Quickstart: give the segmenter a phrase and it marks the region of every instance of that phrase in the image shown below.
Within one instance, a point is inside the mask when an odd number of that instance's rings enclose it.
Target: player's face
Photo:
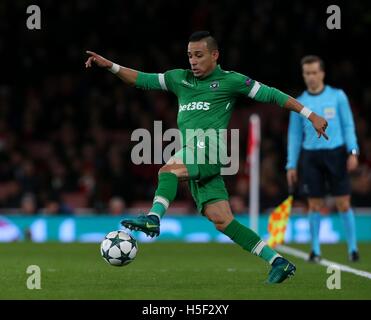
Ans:
[[[302,70],[303,68],[303,77],[307,87],[311,90],[315,90],[322,86],[323,86],[323,84],[325,73],[322,69],[321,71],[320,63],[318,62],[314,62],[312,63],[304,64]]]
[[[195,42],[189,42],[188,47],[188,56],[191,69],[195,77],[202,78],[206,76],[212,72],[216,65],[219,54],[218,50],[214,50],[210,51],[208,47],[206,41],[199,41]]]

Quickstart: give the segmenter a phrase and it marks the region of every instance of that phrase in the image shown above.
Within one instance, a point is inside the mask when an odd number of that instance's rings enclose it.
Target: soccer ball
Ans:
[[[104,260],[111,265],[116,266],[123,266],[128,264],[135,259],[138,248],[137,242],[135,238],[127,233],[123,231],[119,230],[120,231],[113,231],[107,234],[101,244],[100,249],[101,254]]]

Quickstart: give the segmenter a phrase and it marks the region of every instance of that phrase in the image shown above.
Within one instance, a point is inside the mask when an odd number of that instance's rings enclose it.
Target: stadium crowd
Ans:
[[[23,20],[9,32],[10,25],[25,17],[24,2],[4,1],[0,6],[0,54],[6,62],[0,80],[0,212],[21,212],[31,214],[41,211],[47,214],[90,212],[119,214],[146,201],[151,202],[160,165],[134,165],[129,154],[135,142],[130,141],[131,132],[138,127],[153,131],[153,120],[163,121],[163,130],[176,127],[177,102],[171,94],[160,92],[149,92],[127,87],[110,73],[95,69],[86,71],[84,67],[85,50],[93,50],[122,65],[148,72],[162,72],[175,68],[188,68],[186,49],[188,36],[194,30],[209,29],[220,43],[222,69],[237,71],[296,96],[304,89],[299,64],[301,56],[311,53],[321,55],[326,63],[327,83],[342,88],[348,94],[354,114],[361,154],[359,170],[352,175],[353,203],[355,207],[371,207],[371,179],[371,96],[370,69],[361,62],[369,60],[369,55],[362,46],[362,41],[367,37],[365,28],[366,17],[347,24],[353,15],[362,16],[362,9],[355,3],[348,3],[343,15],[343,30],[330,30],[326,29],[326,8],[317,4],[298,1],[287,5],[273,1],[200,1],[196,2],[162,1],[112,1],[109,6],[100,4],[96,1],[79,0],[62,2],[41,1],[42,30],[28,30]],[[288,113],[276,106],[259,104],[243,98],[238,104],[232,118],[230,128],[240,128],[240,172],[235,176],[225,178],[235,213],[246,211],[249,189],[249,182],[244,170],[248,118],[251,113],[259,113],[262,121],[261,178],[261,205],[263,210],[276,206],[287,194],[285,171]],[[186,184],[181,184],[178,195],[181,211],[196,212]]]

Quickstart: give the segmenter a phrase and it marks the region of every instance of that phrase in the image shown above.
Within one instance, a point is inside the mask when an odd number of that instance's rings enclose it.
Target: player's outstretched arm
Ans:
[[[124,82],[129,85],[134,86],[136,82],[138,75],[138,71],[128,68],[120,66],[94,52],[90,51],[86,51],[86,52],[89,56],[89,57],[85,63],[86,68],[90,68],[94,64],[95,64],[99,67],[104,68],[110,71],[118,76]]]
[[[250,91],[248,96],[260,102],[275,103],[291,111],[299,113],[307,118],[311,121],[313,126],[317,133],[319,138],[322,136],[326,139],[329,139],[325,131],[328,125],[327,121],[322,117],[316,114],[309,109],[303,106],[300,102],[288,95],[273,87],[270,87],[255,81],[254,84],[250,84]]]
[[[86,52],[89,56],[88,60],[85,63],[86,68],[90,68],[94,64],[100,67],[108,70],[119,77],[122,81],[129,85],[139,88],[147,90],[168,90],[165,79],[165,75],[161,73],[147,73],[135,70],[118,65],[107,59],[91,51]],[[173,87],[169,87],[170,91]],[[168,85],[172,85],[169,82]]]
[[[309,119],[311,121],[314,128],[317,132],[318,136],[318,138],[322,136],[327,140],[328,140],[328,136],[325,132],[327,128],[328,124],[328,122],[322,117],[305,107],[298,101],[295,99],[291,97],[289,97],[285,104],[282,106],[289,110],[294,111],[303,115]]]

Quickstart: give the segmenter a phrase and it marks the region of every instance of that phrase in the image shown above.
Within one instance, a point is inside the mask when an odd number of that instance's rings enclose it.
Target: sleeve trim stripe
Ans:
[[[165,80],[164,74],[160,73],[159,75],[158,73],[159,82],[162,89],[167,91],[168,90],[166,85]]]
[[[253,98],[254,98],[261,86],[259,82],[255,81],[255,82],[252,89],[251,90],[248,95],[248,97]]]

